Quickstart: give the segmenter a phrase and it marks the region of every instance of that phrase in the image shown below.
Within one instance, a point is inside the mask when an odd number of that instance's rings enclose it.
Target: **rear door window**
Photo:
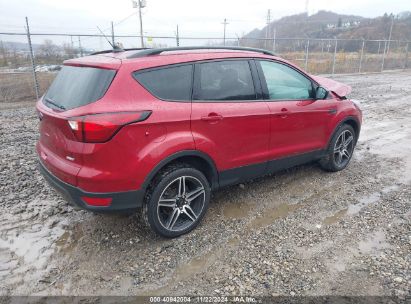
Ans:
[[[256,94],[250,67],[248,61],[244,60],[229,60],[225,61],[221,61],[202,63],[196,64],[195,80],[193,100],[210,100],[214,101],[245,100],[256,100]]]
[[[49,107],[54,108],[58,108],[62,110],[68,110],[89,104],[98,100],[103,97],[110,85],[117,71],[90,67],[84,67],[64,66],[58,74],[46,93],[44,97],[43,102]]]
[[[159,68],[147,71],[138,71],[133,74],[135,79],[146,89],[153,95],[158,98],[163,100],[178,101],[187,101],[191,100],[192,76],[192,64],[188,65],[185,65],[170,67]]]

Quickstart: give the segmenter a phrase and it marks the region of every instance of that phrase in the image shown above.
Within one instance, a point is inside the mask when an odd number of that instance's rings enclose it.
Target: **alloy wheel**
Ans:
[[[342,167],[346,165],[349,161],[353,151],[354,145],[354,136],[350,130],[344,130],[338,137],[335,143],[334,150],[334,160],[337,166]]]
[[[198,179],[192,176],[180,176],[168,184],[164,189],[160,196],[157,206],[157,213],[160,224],[166,229],[170,231],[181,231],[193,225],[198,219],[204,207],[206,197],[204,186]]]

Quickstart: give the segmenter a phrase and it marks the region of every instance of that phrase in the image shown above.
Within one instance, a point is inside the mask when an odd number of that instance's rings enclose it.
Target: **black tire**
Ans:
[[[211,193],[209,182],[201,171],[184,164],[177,164],[169,167],[158,174],[149,188],[144,209],[144,215],[146,220],[153,231],[164,237],[171,238],[179,236],[189,232],[195,228],[200,222],[206,212],[209,204]],[[184,195],[182,189],[182,183],[184,183]],[[188,202],[191,197],[195,197],[192,201]],[[190,192],[193,196],[189,197]],[[179,188],[181,184],[181,192]]]
[[[349,163],[352,157],[353,152],[356,144],[357,136],[354,130],[351,126],[347,124],[342,124],[337,130],[334,134],[328,147],[326,156],[320,160],[320,166],[325,170],[331,172],[336,172],[344,169]],[[347,146],[342,143],[344,135],[346,138],[350,138],[346,136],[352,136],[351,140]],[[339,147],[343,147],[337,151],[342,151],[342,149],[348,153],[348,157],[345,153],[336,152]]]

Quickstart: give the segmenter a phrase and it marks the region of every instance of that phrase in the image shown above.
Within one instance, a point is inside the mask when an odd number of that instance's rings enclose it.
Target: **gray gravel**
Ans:
[[[393,295],[403,298],[411,295],[411,111],[409,94],[411,90],[411,71],[400,72],[368,75],[344,75],[336,78],[353,86],[353,98],[361,100],[364,113],[363,130],[351,164],[346,170],[336,173],[325,173],[315,164],[304,165],[244,184],[224,189],[214,194],[210,208],[202,224],[193,232],[177,239],[167,240],[154,235],[142,222],[139,214],[127,215],[96,215],[83,211],[74,210],[50,188],[36,170],[36,156],[34,150],[38,125],[33,104],[15,105],[0,105],[0,191],[0,295],[48,294],[53,295],[181,295],[185,294],[220,295]]]

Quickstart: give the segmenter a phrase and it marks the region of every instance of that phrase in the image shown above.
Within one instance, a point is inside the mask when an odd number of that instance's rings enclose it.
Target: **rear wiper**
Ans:
[[[51,104],[56,107],[62,110],[66,110],[67,109],[63,106],[58,104],[49,98],[46,97],[45,100],[47,103]]]

